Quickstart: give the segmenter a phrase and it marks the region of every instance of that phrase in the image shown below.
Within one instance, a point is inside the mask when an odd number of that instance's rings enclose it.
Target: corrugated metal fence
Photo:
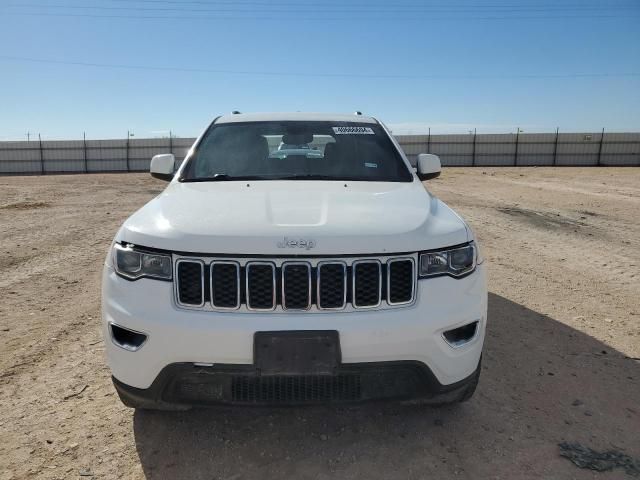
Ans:
[[[640,133],[580,133],[480,134],[432,135],[401,135],[396,137],[407,155],[414,162],[418,153],[433,153],[439,155],[443,165],[450,166],[640,166]]]
[[[640,133],[622,133],[502,134],[400,135],[395,137],[413,163],[418,153],[434,153],[439,155],[444,166],[597,166],[640,166]],[[151,156],[161,153],[174,153],[181,163],[195,139],[191,138],[166,138],[158,139],[44,141],[0,142],[0,174],[28,174],[143,171],[148,170]]]
[[[182,161],[195,139],[191,138],[175,138],[157,139],[102,140],[38,141],[0,142],[0,174],[25,174],[109,172],[143,171],[148,170],[151,156],[161,153],[174,153],[179,161]]]

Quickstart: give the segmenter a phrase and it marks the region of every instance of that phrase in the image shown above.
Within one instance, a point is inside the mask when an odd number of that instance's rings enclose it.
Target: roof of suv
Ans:
[[[251,122],[262,121],[327,121],[346,122],[369,123],[375,124],[378,123],[373,117],[351,114],[337,114],[315,113],[296,112],[284,113],[243,113],[223,115],[216,120],[215,124],[226,123]]]

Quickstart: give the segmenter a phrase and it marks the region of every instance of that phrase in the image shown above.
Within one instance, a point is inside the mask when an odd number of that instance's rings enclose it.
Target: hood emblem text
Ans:
[[[292,239],[284,236],[283,240],[277,243],[277,248],[299,248],[309,250],[315,248],[316,244],[316,241],[312,239],[306,239],[302,238],[296,239]]]

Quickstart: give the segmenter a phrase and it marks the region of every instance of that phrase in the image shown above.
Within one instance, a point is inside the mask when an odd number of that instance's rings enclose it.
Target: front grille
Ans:
[[[211,273],[211,301],[213,306],[217,308],[230,309],[237,309],[240,305],[240,265],[235,262],[212,262],[210,269]]]
[[[200,261],[194,261],[180,260],[177,262],[178,294],[178,303],[190,306],[200,306],[204,304],[204,291],[203,287],[204,279],[203,280],[204,264]]]
[[[322,262],[317,266],[318,306],[322,309],[341,309],[345,306],[347,298],[347,285],[346,281],[347,271],[347,266],[343,263],[338,263]]]
[[[243,259],[200,258],[180,257],[176,260],[176,299],[179,306],[206,310],[299,311],[313,310],[320,311],[388,308],[411,304],[415,299],[417,275],[414,256],[390,257],[360,258],[285,260],[275,258],[271,260]]]
[[[406,259],[392,260],[388,262],[387,286],[388,296],[388,302],[391,304],[402,304],[410,302],[413,297],[414,283],[413,279],[415,275],[414,270],[414,265],[413,261]]]
[[[275,308],[276,302],[275,292],[276,288],[275,265],[264,262],[249,262],[246,267],[246,291],[247,305],[250,309],[257,310],[271,310]]]
[[[270,404],[289,403],[322,402],[351,401],[359,400],[361,396],[360,376],[356,374],[344,374],[332,376],[315,375],[295,376],[265,376],[233,375],[231,383],[231,398],[232,402],[249,403],[266,403]]]
[[[216,364],[212,367],[202,367],[187,363],[171,364],[163,369],[154,383],[161,399],[166,402],[197,405],[236,404],[247,405],[284,405],[353,402],[377,399],[403,399],[425,397],[438,392],[442,387],[429,369],[417,361],[390,362],[351,364],[341,364],[332,375],[311,374],[289,375],[260,375],[253,365]]]
[[[353,286],[354,306],[362,308],[365,307],[375,307],[379,305],[381,300],[381,264],[377,261],[359,261],[354,264],[353,269]]]
[[[285,309],[308,309],[311,305],[311,266],[307,263],[299,263],[287,262],[281,267],[282,275],[282,304]]]

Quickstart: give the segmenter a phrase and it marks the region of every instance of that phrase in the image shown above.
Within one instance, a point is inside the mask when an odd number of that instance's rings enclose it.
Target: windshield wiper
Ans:
[[[181,179],[182,182],[204,182],[227,181],[236,181],[257,180],[261,180],[265,177],[257,176],[232,176],[227,174],[221,173],[217,173],[212,176],[208,177],[202,177]]]
[[[270,178],[273,180],[325,180],[336,181],[349,180],[346,178],[340,178],[333,176],[329,175],[315,174],[294,174],[290,175],[277,176]]]
[[[231,176],[227,174],[219,173],[208,177],[184,178],[179,181],[184,182],[205,182],[228,181],[268,180],[314,180],[337,181],[357,181],[357,178],[349,177],[338,177],[329,175],[315,174],[301,174],[279,175],[272,175]]]

